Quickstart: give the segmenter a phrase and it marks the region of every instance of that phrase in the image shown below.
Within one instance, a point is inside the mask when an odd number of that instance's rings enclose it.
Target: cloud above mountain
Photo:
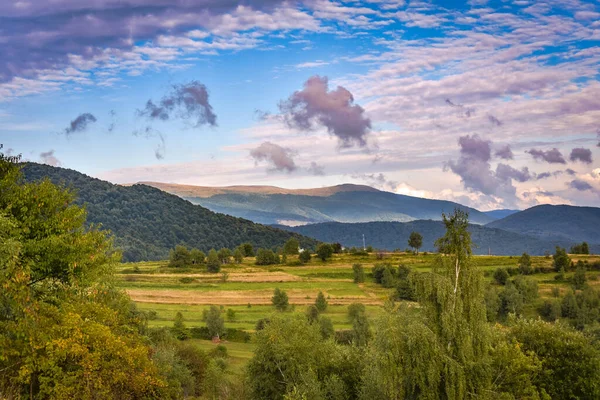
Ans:
[[[290,149],[282,147],[272,142],[264,142],[257,147],[251,150],[250,155],[255,161],[257,163],[265,162],[270,165],[269,171],[277,171],[290,173],[298,169],[293,159],[294,151]]]

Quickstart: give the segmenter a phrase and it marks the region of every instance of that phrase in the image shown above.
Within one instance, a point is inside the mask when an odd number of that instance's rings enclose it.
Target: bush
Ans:
[[[354,283],[364,283],[365,279],[364,269],[362,265],[360,264],[353,264],[352,268],[353,270],[353,277]]]
[[[325,312],[327,308],[328,304],[328,303],[322,291],[319,291],[319,292],[316,298],[315,305],[319,313]]]
[[[279,262],[279,257],[271,250],[270,250],[259,248],[256,254],[256,265],[271,265],[278,264]]]
[[[289,305],[289,301],[287,293],[283,290],[277,288],[274,290],[274,294],[272,298],[272,303],[275,308],[279,311],[285,311],[288,309]]]
[[[335,333],[334,327],[332,322],[330,318],[325,317],[321,317],[319,320],[319,328],[323,339],[328,339],[334,335]]]
[[[545,300],[539,310],[540,315],[546,320],[552,322],[556,320],[560,317],[562,312],[561,308],[561,304],[557,301],[549,300]]]
[[[354,334],[352,330],[339,330],[334,332],[334,341],[339,344],[348,345],[352,344],[353,338],[354,338]]]
[[[577,290],[581,290],[585,288],[587,282],[585,268],[582,262],[580,261],[579,261],[577,266],[576,271],[573,277],[573,287]]]
[[[519,260],[519,272],[524,275],[528,275],[532,272],[531,263],[531,258],[527,253],[523,253]]]
[[[191,277],[183,277],[179,279],[180,283],[187,284],[191,283],[195,281],[195,279]]]
[[[559,246],[556,246],[555,254],[553,256],[553,265],[556,272],[567,271],[571,264],[571,261],[566,252],[564,248],[560,248]]]
[[[507,270],[503,268],[499,268],[497,269],[496,269],[493,276],[496,283],[500,285],[506,285],[507,282],[509,278],[509,274]]]
[[[207,271],[213,273],[217,273],[220,271],[221,265],[217,251],[215,249],[211,249],[208,254],[207,261]]]
[[[328,259],[333,255],[333,247],[329,244],[325,243],[321,243],[317,248],[316,252],[318,257],[324,262]]]
[[[387,269],[389,271],[388,272],[393,278],[396,272],[393,267],[389,264],[383,263],[379,263],[381,264],[377,264],[372,268],[372,272],[373,278],[375,283],[382,284],[383,282],[384,274]]]
[[[300,252],[299,257],[299,261],[304,264],[310,261],[311,259],[311,255],[309,251],[307,250],[303,250],[305,251]]]

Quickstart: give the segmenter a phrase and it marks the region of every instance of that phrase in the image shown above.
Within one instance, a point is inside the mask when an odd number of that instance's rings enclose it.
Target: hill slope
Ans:
[[[342,223],[324,223],[293,227],[281,227],[301,234],[313,237],[324,242],[338,242],[347,247],[362,247],[362,235],[365,234],[366,244],[380,249],[393,250],[398,248],[405,249],[411,232],[415,231],[423,234],[423,246],[420,251],[435,251],[434,241],[445,234],[445,225],[440,221],[431,221],[419,220],[406,223],[392,222],[379,222],[346,224]],[[488,254],[488,250],[495,255],[519,255],[525,252],[534,255],[542,255],[548,252],[553,253],[556,245],[567,247],[571,245],[572,241],[564,240],[548,241],[523,235],[478,225],[471,225],[470,229],[474,245],[474,254]],[[600,251],[600,246],[591,246],[594,252]]]
[[[486,225],[488,227],[497,228],[544,239],[565,240],[576,242],[600,243],[600,208],[590,207],[580,207],[564,205],[539,205],[511,215]]]
[[[504,218],[508,216],[516,213],[520,211],[521,210],[503,209],[499,209],[497,210],[485,211],[484,213],[489,216],[496,220],[499,219]]]
[[[353,185],[340,185],[327,188],[295,190],[283,189],[271,187],[267,190],[262,187],[247,186],[228,188],[213,188],[213,193],[202,187],[197,190],[189,186],[149,183],[214,211],[248,219],[259,223],[270,224],[297,225],[330,221],[343,222],[397,221],[405,222],[420,219],[440,220],[442,212],[452,212],[456,207],[469,211],[472,223],[485,224],[495,219],[477,210],[448,201],[427,199],[402,195],[378,190],[367,186]],[[193,195],[200,192],[201,196]]]
[[[256,247],[271,248],[281,246],[292,236],[298,237],[302,246],[315,247],[315,240],[282,230],[257,224],[243,219],[215,213],[175,196],[145,185],[136,185],[125,187],[96,179],[72,170],[31,163],[26,163],[23,169],[26,180],[33,181],[47,177],[54,183],[74,189],[77,193],[77,202],[86,205],[89,223],[99,223],[114,233],[116,243],[123,251],[124,261],[167,259],[170,249],[179,244],[201,249],[205,252],[212,248],[228,247],[232,248],[244,242],[250,242]]]

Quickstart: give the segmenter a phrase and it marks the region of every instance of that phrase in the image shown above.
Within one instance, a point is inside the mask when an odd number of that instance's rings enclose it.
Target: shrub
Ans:
[[[317,248],[316,252],[318,257],[323,261],[325,261],[330,258],[333,254],[333,247],[329,244],[325,243],[321,243]]]
[[[328,303],[325,297],[322,292],[320,290],[316,298],[315,305],[319,313],[325,312],[327,308],[328,304]]]
[[[353,277],[354,283],[364,283],[365,279],[364,269],[362,265],[360,264],[353,264],[352,268],[353,270]]]
[[[256,265],[271,265],[278,264],[279,262],[279,258],[272,250],[262,249],[263,248],[257,250],[256,257]]]
[[[309,251],[307,250],[303,250],[305,251],[300,252],[299,257],[299,261],[304,264],[310,261],[311,257],[311,255]]]
[[[507,270],[503,268],[499,268],[497,269],[496,269],[493,276],[496,283],[500,285],[506,285],[507,282],[509,278],[509,274]]]
[[[275,308],[279,311],[285,311],[288,309],[289,305],[289,301],[287,293],[283,290],[277,288],[274,290],[274,294],[272,298],[272,303]]]

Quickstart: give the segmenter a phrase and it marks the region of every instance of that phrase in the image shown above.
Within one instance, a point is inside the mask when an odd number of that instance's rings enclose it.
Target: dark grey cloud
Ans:
[[[565,172],[566,173],[572,176],[576,175],[576,171],[575,171],[572,169],[566,169]]]
[[[584,181],[579,179],[576,179],[567,184],[569,187],[575,189],[579,191],[585,191],[593,189],[593,187],[588,183]]]
[[[325,175],[324,167],[320,165],[313,161],[308,169],[308,172],[316,176],[321,176]]]
[[[496,177],[502,181],[507,181],[511,179],[515,180],[519,182],[526,182],[534,179],[535,175],[531,173],[527,167],[524,167],[520,170],[514,168],[508,165],[501,163],[499,163],[496,168]]]
[[[165,121],[174,117],[178,117],[185,120],[194,120],[193,126],[197,127],[207,124],[212,126],[216,126],[216,116],[209,102],[209,94],[204,84],[195,81],[189,83],[178,85],[173,85],[171,91],[161,99],[159,103],[155,104],[152,100],[148,100],[143,110],[138,110],[138,115],[153,120],[161,120]]]
[[[338,86],[335,90],[329,91],[328,77],[312,76],[306,81],[302,90],[294,92],[287,100],[280,102],[279,108],[285,120],[289,127],[303,131],[309,131],[321,126],[327,128],[328,132],[339,139],[341,147],[350,147],[356,144],[364,148],[367,144],[366,139],[371,129],[371,120],[367,118],[362,107],[354,103],[353,95],[345,88]]]
[[[488,115],[488,119],[490,123],[498,127],[503,125],[503,122],[501,121],[496,117],[492,115]]]
[[[447,98],[446,97],[445,102],[445,103],[452,107],[456,109],[459,115],[459,116],[468,118],[475,114],[476,110],[475,108],[470,107],[466,107],[466,106],[462,104],[454,103],[451,99]]]
[[[111,133],[113,132],[116,126],[116,114],[115,110],[110,110],[110,112],[109,112],[111,120],[109,125],[107,129],[108,132]]]
[[[545,151],[536,149],[530,149],[527,153],[531,154],[533,158],[539,161],[544,161],[548,163],[555,163],[566,164],[566,161],[561,152],[557,148],[553,148],[553,149]]]
[[[506,145],[499,148],[495,151],[495,156],[507,160],[512,160],[514,157],[513,153],[509,144]]]
[[[31,78],[37,76],[41,69],[61,69],[69,65],[73,56],[88,60],[110,48],[113,52],[128,51],[137,43],[151,41],[163,34],[177,34],[191,29],[210,25],[214,17],[231,11],[240,5],[240,1],[228,0],[97,0],[91,1],[69,0],[54,1],[50,0],[2,0],[0,4],[0,55],[0,82],[6,82],[17,76]],[[258,10],[270,9],[284,1],[280,0],[244,0],[242,4]]]
[[[74,133],[82,132],[86,130],[90,124],[96,123],[97,119],[93,114],[89,113],[83,113],[70,122],[70,124],[66,129],[65,127],[64,133],[68,136]]]
[[[46,152],[44,152],[40,153],[40,162],[48,165],[58,167],[62,165],[62,163],[54,155],[55,151],[53,149]]]
[[[142,137],[148,139],[152,139],[154,138],[159,140],[155,148],[155,159],[161,160],[165,158],[166,154],[166,141],[164,135],[159,131],[147,125],[144,129],[138,130],[133,131],[133,135],[138,137]]]
[[[494,171],[490,165],[492,143],[481,138],[477,135],[471,136],[467,135],[459,138],[458,142],[460,147],[460,156],[457,161],[451,160],[446,163],[444,167],[445,170],[450,170],[459,176],[465,188],[471,191],[502,198],[509,205],[515,204],[516,196],[516,189],[513,184],[513,181],[524,182],[534,179],[535,175],[526,167],[519,170],[503,163],[499,163]]]
[[[574,162],[579,161],[583,163],[590,164],[593,162],[592,157],[592,153],[590,149],[582,148],[575,148],[571,150],[570,157],[569,156],[570,161]]]
[[[267,141],[262,143],[260,146],[250,151],[250,155],[255,161],[257,163],[265,161],[271,165],[271,170],[278,171],[284,171],[289,173],[295,171],[297,168],[293,158],[296,153],[292,150]]]

